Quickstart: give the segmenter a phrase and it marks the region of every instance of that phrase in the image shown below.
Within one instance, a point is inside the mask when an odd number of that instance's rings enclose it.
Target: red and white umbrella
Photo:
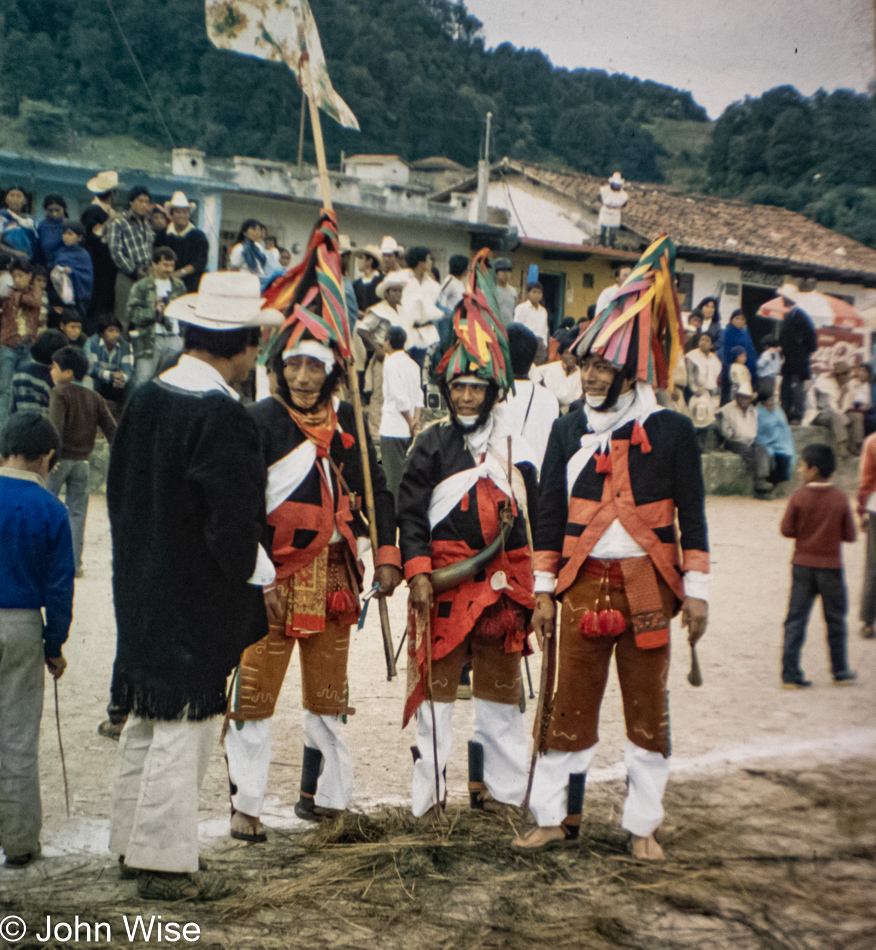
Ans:
[[[778,290],[781,295],[763,304],[756,313],[761,316],[770,319],[782,320],[790,309],[795,306],[805,312],[817,328],[830,326],[851,329],[862,329],[865,325],[865,321],[854,307],[845,301],[829,295],[817,292],[801,292],[795,288],[785,285]]]

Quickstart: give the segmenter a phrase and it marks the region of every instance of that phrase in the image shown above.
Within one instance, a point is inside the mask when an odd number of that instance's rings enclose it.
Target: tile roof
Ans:
[[[666,231],[680,249],[712,258],[748,258],[749,266],[756,265],[754,258],[795,269],[809,268],[876,277],[876,250],[818,224],[795,212],[776,206],[756,205],[708,196],[676,192],[665,186],[627,181],[624,187],[630,199],[622,214],[623,225],[651,241]],[[599,190],[605,179],[568,170],[556,171],[535,164],[505,159],[493,166],[494,175],[498,169],[519,174],[568,198],[595,214],[599,211]]]

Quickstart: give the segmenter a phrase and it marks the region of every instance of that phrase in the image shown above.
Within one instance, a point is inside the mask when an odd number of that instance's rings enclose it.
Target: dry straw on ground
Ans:
[[[240,889],[216,905],[138,908],[132,884],[119,884],[108,860],[84,862],[52,875],[48,863],[14,896],[0,881],[0,904],[24,909],[37,916],[48,911],[97,919],[148,909],[171,919],[195,920],[204,932],[200,948],[335,948],[372,950],[519,950],[550,946],[551,950],[679,950],[683,948],[749,950],[868,950],[876,946],[876,821],[871,804],[876,765],[862,761],[804,771],[750,770],[712,780],[670,784],[662,840],[671,859],[659,866],[633,862],[617,819],[623,790],[619,784],[588,789],[581,840],[571,848],[520,856],[508,847],[519,817],[501,818],[450,806],[444,822],[420,824],[403,809],[383,809],[367,815],[351,814],[308,832],[273,832],[267,847],[230,843],[212,856],[211,866],[235,876]]]

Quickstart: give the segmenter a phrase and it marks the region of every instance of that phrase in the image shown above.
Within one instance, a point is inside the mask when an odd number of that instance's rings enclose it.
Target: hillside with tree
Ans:
[[[790,208],[861,242],[876,246],[876,117],[873,97],[844,90],[803,97],[793,87],[785,86],[729,106],[713,126],[711,140],[705,152],[709,189],[719,195]]]
[[[540,51],[518,49],[506,44],[488,52],[479,34],[480,24],[462,4],[443,0],[312,0],[333,83],[360,119],[361,134],[325,123],[329,159],[337,160],[341,152],[395,152],[411,160],[440,153],[469,166],[478,160],[486,111],[493,112],[493,154],[566,164],[586,172],[608,174],[620,167],[628,178],[659,181],[661,148],[644,124],[666,118],[705,122],[706,115],[687,92],[598,71],[555,69]],[[292,74],[281,66],[214,49],[205,36],[203,0],[112,0],[119,23],[145,75],[149,92],[141,80],[108,4],[91,0],[0,0],[0,67],[3,73],[0,112],[14,118],[24,108],[32,138],[59,141],[67,129],[90,135],[129,135],[149,145],[194,145],[217,157],[237,154],[289,160],[297,154],[300,94]]]

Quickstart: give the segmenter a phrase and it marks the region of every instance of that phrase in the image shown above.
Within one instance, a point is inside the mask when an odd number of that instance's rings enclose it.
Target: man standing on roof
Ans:
[[[486,802],[519,805],[525,793],[527,744],[523,716],[520,710],[520,659],[525,647],[532,600],[532,570],[524,516],[527,494],[523,477],[511,461],[510,438],[499,403],[513,386],[506,332],[490,310],[471,301],[468,305],[479,312],[463,316],[455,341],[437,368],[438,383],[451,410],[449,419],[422,432],[407,459],[399,495],[400,546],[409,587],[408,689],[403,725],[416,713],[417,733],[412,792],[413,814],[418,817],[443,806],[445,768],[450,752],[452,717],[461,671],[467,659],[472,660],[475,729],[469,752],[471,805],[480,809]],[[483,251],[473,264],[469,290],[488,280]],[[452,567],[449,587],[432,585],[440,569]],[[483,553],[495,544],[492,556]]]
[[[549,720],[535,725],[539,749],[530,805],[539,827],[513,844],[522,850],[539,849],[578,835],[585,777],[596,751],[598,718],[613,652],[616,658],[627,731],[625,757],[629,789],[621,823],[631,834],[634,857],[660,860],[664,855],[653,834],[663,818],[662,797],[668,775],[670,747],[666,683],[669,663],[669,620],[680,610],[692,644],[706,631],[708,551],[700,454],[696,436],[688,417],[658,407],[652,386],[666,387],[681,353],[681,323],[672,275],[674,248],[665,236],[645,252],[633,275],[655,287],[655,299],[619,326],[599,317],[576,345],[585,393],[584,409],[563,416],[553,425],[541,477],[541,496],[552,502],[541,506],[534,532],[536,608],[532,628],[541,636],[554,630],[557,598],[564,601],[560,626],[558,686]],[[624,309],[632,309],[641,292],[622,294]]]
[[[598,219],[598,225],[600,229],[600,245],[614,248],[617,232],[621,225],[621,209],[627,204],[628,194],[622,189],[625,183],[620,173],[616,171],[608,180],[607,184],[600,187],[600,195],[601,207]],[[598,308],[595,316],[599,316]]]

